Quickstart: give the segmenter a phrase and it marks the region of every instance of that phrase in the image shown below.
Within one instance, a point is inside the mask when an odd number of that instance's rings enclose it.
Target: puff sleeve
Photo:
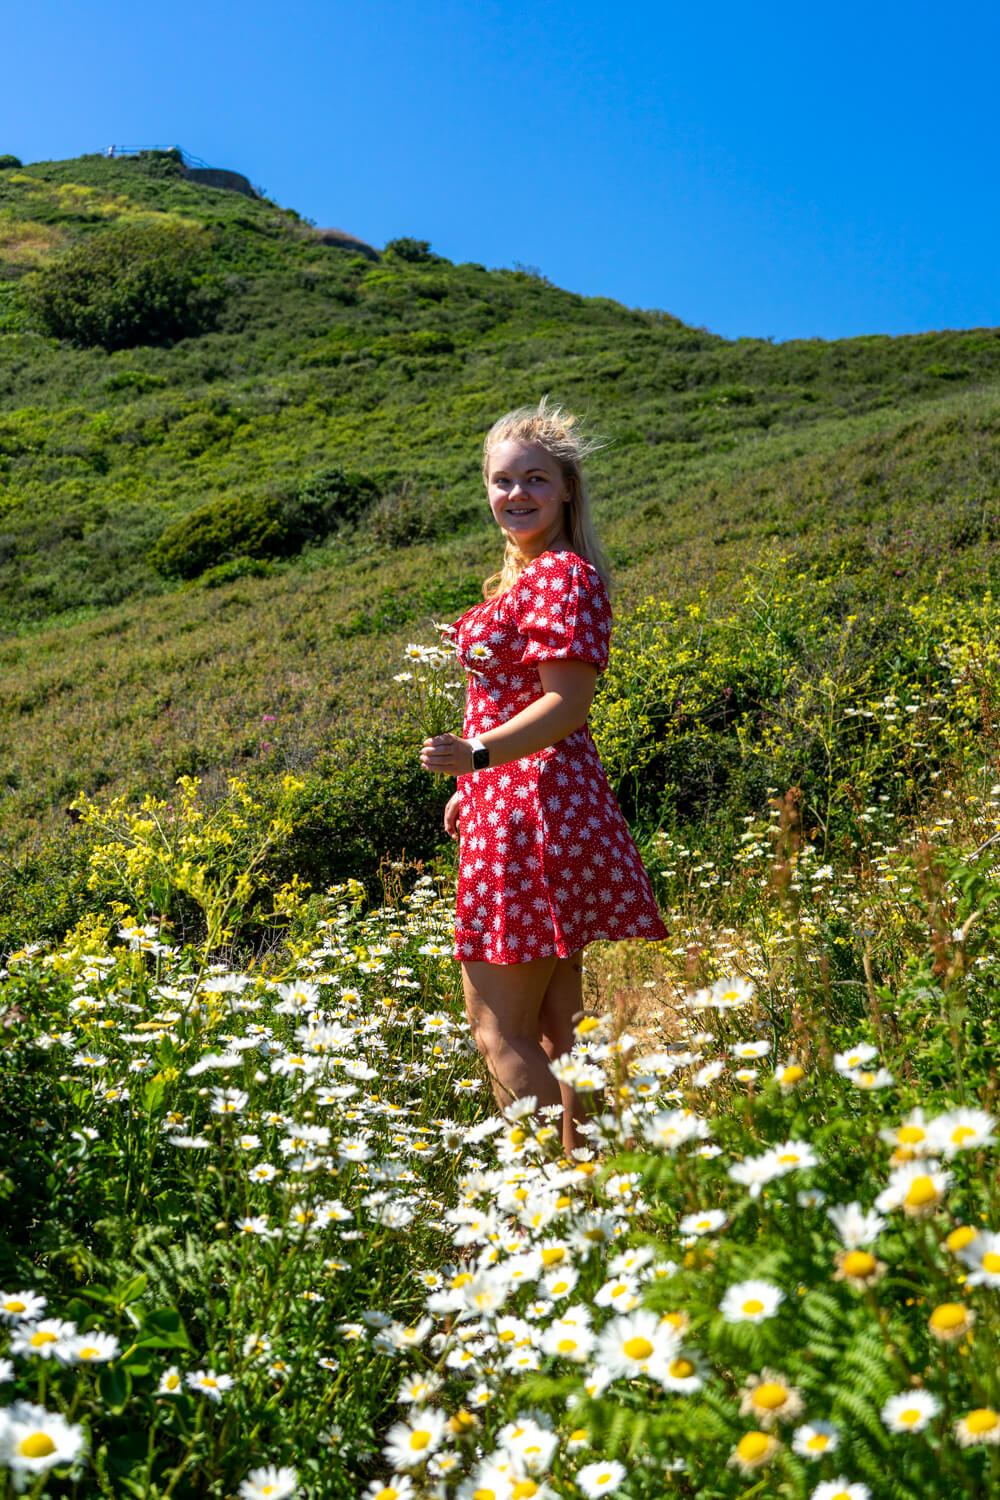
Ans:
[[[611,624],[611,611],[607,593],[600,575],[590,563],[572,553],[545,553],[526,567],[511,591],[514,623],[524,643],[522,663],[569,659],[591,662],[602,672],[607,666]]]

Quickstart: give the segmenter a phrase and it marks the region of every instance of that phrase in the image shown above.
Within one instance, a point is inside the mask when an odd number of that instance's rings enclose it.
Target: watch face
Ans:
[[[488,748],[484,747],[473,751],[473,770],[480,770],[489,766],[489,752]]]

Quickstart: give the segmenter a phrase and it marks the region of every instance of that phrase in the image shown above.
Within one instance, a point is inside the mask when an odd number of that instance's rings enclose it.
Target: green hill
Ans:
[[[839,576],[838,608],[876,612],[895,597],[930,588],[977,600],[997,580],[1000,329],[789,343],[723,339],[662,314],[569,294],[529,271],[450,264],[413,239],[387,247],[378,263],[324,243],[293,210],[185,180],[169,154],[118,160],[93,157],[0,170],[0,759],[7,858],[62,823],[74,792],[163,790],[181,773],[310,768],[329,776],[349,735],[390,727],[400,714],[392,679],[403,643],[473,600],[496,555],[477,468],[482,432],[499,412],[550,391],[614,440],[592,465],[599,515],[616,566],[621,609],[648,595],[682,604],[703,590],[720,611],[749,575],[779,553],[819,581]]]

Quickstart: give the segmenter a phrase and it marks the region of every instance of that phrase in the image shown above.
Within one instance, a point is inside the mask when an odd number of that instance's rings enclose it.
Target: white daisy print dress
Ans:
[[[587,724],[565,739],[510,764],[460,776],[460,852],[455,957],[460,960],[510,964],[550,955],[567,957],[596,939],[663,938],[667,936],[644,868],[608,782]],[[528,565],[510,590],[467,611],[454,626],[458,659],[468,675],[463,737],[472,738],[504,723],[544,694],[536,663],[564,659],[588,660],[602,672],[607,665],[612,609],[597,569],[574,552],[545,552]]]

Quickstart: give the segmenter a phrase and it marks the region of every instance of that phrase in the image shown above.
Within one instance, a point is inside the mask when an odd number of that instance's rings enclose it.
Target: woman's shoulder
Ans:
[[[543,586],[550,581],[561,581],[574,576],[589,586],[600,582],[600,573],[590,561],[569,549],[544,552],[534,559],[523,569],[518,582],[524,581]]]

